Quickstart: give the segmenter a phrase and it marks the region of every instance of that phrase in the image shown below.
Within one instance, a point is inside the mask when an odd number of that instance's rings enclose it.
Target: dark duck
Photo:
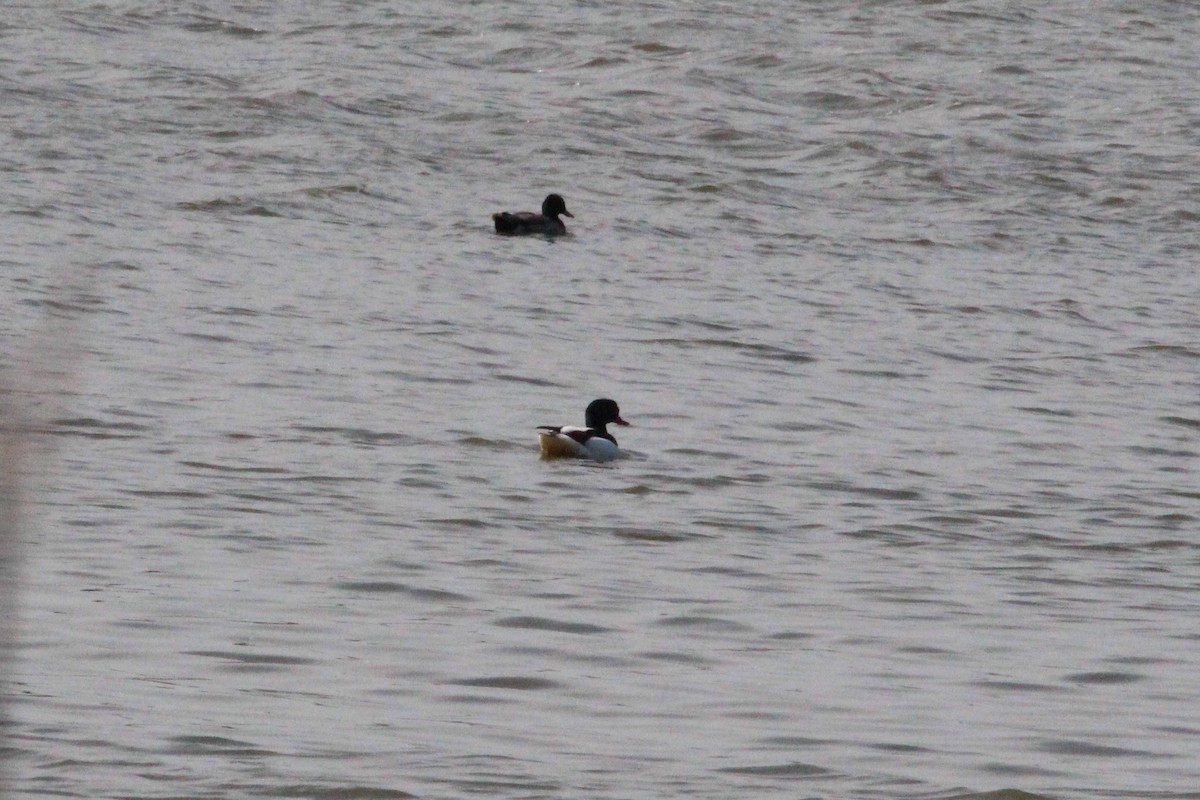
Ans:
[[[556,235],[567,234],[567,229],[560,216],[574,217],[566,208],[564,199],[558,194],[549,194],[543,202],[541,213],[525,212],[500,212],[493,214],[496,233],[507,235],[526,235],[535,234]]]

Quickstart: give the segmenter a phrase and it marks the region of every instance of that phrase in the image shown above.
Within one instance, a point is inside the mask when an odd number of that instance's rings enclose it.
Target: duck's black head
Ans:
[[[573,216],[566,208],[565,201],[561,195],[553,193],[546,197],[542,205],[542,214],[545,216],[555,218],[561,215],[573,218]]]
[[[606,425],[610,423],[628,427],[629,423],[621,418],[618,404],[613,399],[601,398],[590,403],[585,412],[585,421],[587,426],[600,431],[604,431]]]

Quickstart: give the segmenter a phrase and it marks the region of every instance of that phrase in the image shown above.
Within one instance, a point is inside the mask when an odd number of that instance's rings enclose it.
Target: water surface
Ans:
[[[228,2],[151,4],[18,5],[0,27],[4,127],[4,391],[29,422],[16,659],[9,676],[6,752],[11,797],[493,797],[1188,798],[1200,783],[1197,658],[1200,383],[1196,13],[1189,4],[770,4],[340,4],[266,9]],[[612,465],[538,461],[534,426],[581,422],[584,405],[612,395],[634,426],[618,432],[628,457]],[[561,191],[575,216],[564,239],[495,237],[490,213],[536,208],[547,191]]]

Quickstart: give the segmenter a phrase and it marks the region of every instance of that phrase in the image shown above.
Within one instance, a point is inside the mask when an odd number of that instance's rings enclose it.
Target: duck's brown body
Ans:
[[[557,194],[551,194],[543,201],[541,213],[525,212],[499,212],[492,215],[496,233],[507,235],[527,235],[532,234],[559,235],[568,233],[564,222],[560,219],[560,215],[574,218],[572,214],[567,210],[563,198]]]

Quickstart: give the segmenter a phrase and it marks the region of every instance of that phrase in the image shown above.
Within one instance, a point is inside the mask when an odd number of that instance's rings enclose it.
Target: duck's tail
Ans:
[[[510,233],[516,230],[517,227],[515,219],[510,212],[497,212],[492,215],[496,233]]]

